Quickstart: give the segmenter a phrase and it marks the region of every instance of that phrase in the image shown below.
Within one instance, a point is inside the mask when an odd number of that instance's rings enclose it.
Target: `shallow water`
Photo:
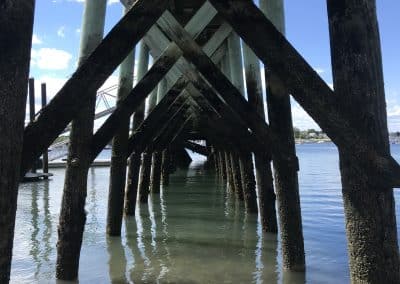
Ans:
[[[94,168],[89,171],[87,205],[87,221],[82,249],[79,276],[79,283],[276,283],[345,283],[349,282],[344,222],[336,148],[329,144],[304,144],[297,147],[301,170],[300,174],[301,200],[307,267],[306,275],[282,273],[280,266],[279,241],[276,236],[262,233],[257,216],[245,215],[243,205],[227,194],[225,188],[212,173],[205,171],[199,163],[194,163],[188,171],[179,171],[171,177],[171,185],[163,190],[161,195],[152,197],[149,206],[139,207],[136,216],[124,220],[122,238],[106,238],[105,231],[109,168]],[[54,177],[49,182],[21,184],[19,193],[11,283],[54,283],[58,217],[61,201],[64,173],[64,169],[53,169]],[[392,151],[394,158],[400,158],[400,146],[394,144]],[[400,195],[395,191],[397,201]],[[397,204],[397,217],[400,209]]]

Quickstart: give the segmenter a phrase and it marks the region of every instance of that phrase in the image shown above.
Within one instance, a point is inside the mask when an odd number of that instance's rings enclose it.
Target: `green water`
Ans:
[[[150,198],[149,206],[140,206],[135,217],[124,219],[122,238],[106,238],[105,229],[109,173],[109,168],[94,168],[89,171],[87,202],[86,206],[87,218],[81,255],[79,283],[306,283],[349,283],[349,274],[337,152],[333,144],[298,145],[301,172],[299,177],[307,269],[306,274],[283,273],[281,267],[280,244],[276,236],[262,233],[257,216],[244,214],[243,204],[228,194],[225,186],[211,173],[204,170],[201,164],[193,164],[188,171],[179,171],[171,177],[171,186],[162,189],[162,194]],[[55,283],[55,267],[58,217],[61,203],[63,182],[65,173],[63,169],[56,169],[52,181],[22,184],[19,191],[11,282],[16,283]],[[400,146],[396,145],[392,150],[395,159],[400,157]],[[397,203],[397,217],[399,218],[400,207]],[[399,192],[395,191],[396,201],[400,196]]]

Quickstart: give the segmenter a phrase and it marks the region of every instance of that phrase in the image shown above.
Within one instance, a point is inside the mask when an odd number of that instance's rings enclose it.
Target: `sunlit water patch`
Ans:
[[[150,198],[148,206],[141,205],[137,208],[136,217],[124,218],[122,238],[106,238],[105,229],[109,172],[109,168],[94,168],[89,170],[87,202],[87,219],[81,256],[79,283],[306,283],[345,283],[349,280],[343,210],[336,148],[331,144],[305,144],[299,146],[301,201],[306,254],[307,274],[291,274],[282,272],[280,266],[279,240],[276,236],[262,233],[257,216],[245,214],[243,204],[227,193],[225,188],[214,175],[203,168],[201,164],[196,163],[187,171],[179,171],[171,177],[171,185],[163,189],[161,194]],[[55,267],[58,217],[61,202],[64,174],[64,169],[53,169],[54,176],[50,181],[22,184],[19,192],[11,283],[55,283]],[[400,146],[394,145],[392,151],[395,158],[400,158]],[[397,201],[400,195],[395,191]]]

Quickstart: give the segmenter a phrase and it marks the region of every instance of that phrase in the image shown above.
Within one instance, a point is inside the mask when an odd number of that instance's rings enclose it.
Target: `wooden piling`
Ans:
[[[10,276],[15,220],[17,205],[18,186],[20,178],[20,166],[23,138],[29,68],[35,3],[35,0],[6,0],[1,3],[0,32],[0,122],[0,181],[0,225],[1,231],[0,252],[0,283],[9,283]]]
[[[279,213],[280,233],[283,267],[287,270],[301,271],[305,270],[305,257],[300,202],[298,178],[297,174],[298,168],[293,130],[290,99],[289,94],[285,92],[286,88],[277,79],[273,80],[271,71],[267,68],[265,68],[267,91],[266,89],[267,97],[268,115],[270,126],[278,137],[281,144],[281,152],[285,155],[275,156],[273,160],[278,209]],[[260,8],[282,34],[285,34],[284,5],[283,0],[260,0]],[[285,159],[282,157],[290,157]]]
[[[375,1],[339,1],[327,0],[329,24],[333,75],[336,102],[343,114],[350,118],[350,122],[358,131],[360,135],[367,137],[369,141],[377,152],[387,156],[390,155],[382,63],[381,49]],[[342,187],[348,244],[350,267],[350,274],[352,283],[400,283],[400,269],[394,197],[393,190],[390,186],[382,186],[382,176],[379,172],[364,161],[353,158],[350,148],[339,147],[340,169],[342,177]]]
[[[171,168],[170,149],[166,148],[162,153],[162,158],[161,177],[161,182],[163,186],[164,189],[166,187],[164,186],[169,186],[169,177],[171,169]]]
[[[231,157],[230,159],[231,152],[227,145],[225,145],[223,153],[224,157],[226,173],[227,182],[228,186],[228,191],[233,192],[231,193],[235,192],[234,181],[232,164],[231,163]]]
[[[255,179],[253,163],[252,154],[248,149],[238,149],[240,165],[241,174],[241,178],[243,191],[243,195],[246,211],[250,213],[257,213],[258,211],[257,203],[256,188],[256,183]]]
[[[246,154],[242,153],[240,155],[230,154],[232,160],[235,160],[233,168],[234,174],[232,175],[236,178],[237,190],[237,197],[244,200],[246,208],[248,212],[257,212],[257,205],[256,184],[254,184],[253,163],[251,152]],[[233,31],[228,40],[228,46],[229,62],[227,63],[230,70],[230,77],[233,84],[243,96],[245,95],[242,56],[240,38]],[[240,179],[237,175],[237,169],[240,169]],[[238,192],[241,189],[243,193]],[[241,182],[241,186],[237,183]]]
[[[30,122],[32,123],[35,119],[36,112],[35,109],[35,82],[34,78],[30,78],[29,81],[29,114]],[[36,173],[37,169],[37,159],[33,164],[31,168],[31,171],[32,173]]]
[[[92,140],[96,97],[96,90],[92,90],[85,106],[74,118],[70,134],[70,141],[63,195],[59,220],[57,249],[56,278],[64,280],[75,280],[78,276],[80,251],[85,223],[86,219],[85,204],[87,188],[87,180],[88,170],[91,163],[90,158],[90,152]],[[78,65],[83,64],[92,52],[102,40],[103,37],[107,0],[87,0],[85,4],[82,29],[80,52]]]
[[[134,215],[135,213],[137,194],[138,190],[139,176],[141,161],[141,153],[133,152],[129,158],[128,177],[125,198],[125,215]],[[140,44],[139,57],[137,76],[137,80],[141,80],[145,74],[148,69],[149,61],[149,49],[142,40]],[[144,119],[145,103],[144,101],[136,111],[133,117],[132,122],[132,128],[134,132],[138,128]]]
[[[41,86],[41,103],[43,109],[47,104],[47,94],[46,83],[42,83]],[[42,163],[43,173],[48,173],[48,166],[49,162],[48,157],[48,149],[46,149],[43,153],[43,161]],[[48,179],[47,175],[46,177],[45,175],[44,179]]]
[[[129,133],[130,119],[128,118],[119,122],[119,128],[112,141],[112,148],[110,172],[109,195],[107,217],[107,234],[111,236],[120,236],[121,232],[124,202],[126,180],[127,162],[127,148]],[[133,50],[122,63],[119,70],[119,78],[117,96],[117,107],[120,106],[123,101],[129,94],[132,89],[135,59],[135,47]],[[129,12],[129,7],[126,7],[124,13]]]
[[[237,153],[237,145],[235,149],[230,153],[230,156],[232,168],[233,181],[236,195],[239,200],[244,200],[243,194],[242,177],[240,167],[240,162],[239,157]]]
[[[277,233],[278,229],[276,211],[276,199],[273,182],[271,167],[271,160],[270,156],[266,155],[266,151],[254,151],[254,157],[256,173],[257,189],[260,212],[261,222],[264,231],[273,233]],[[249,104],[254,107],[254,108],[263,119],[265,119],[265,115],[263,99],[262,85],[259,60],[254,53],[248,46],[246,43],[243,43],[243,52],[248,100]]]
[[[139,174],[138,195],[138,199],[142,203],[148,203],[148,197],[150,190],[150,183],[151,175],[152,161],[153,153],[145,151],[147,152],[143,153],[141,166]],[[151,113],[157,103],[157,98],[158,88],[155,88],[151,94],[148,99],[147,110],[147,117],[150,112]]]
[[[152,162],[152,166],[150,182],[150,191],[155,194],[160,193],[161,174],[162,162],[162,151],[158,150],[157,151],[153,153]],[[167,89],[167,83],[166,79],[163,79],[159,84],[157,92],[157,105],[162,99],[164,94],[166,93]]]

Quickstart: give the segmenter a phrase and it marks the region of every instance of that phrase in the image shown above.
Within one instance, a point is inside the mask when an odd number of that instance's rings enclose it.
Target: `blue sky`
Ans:
[[[84,0],[36,0],[36,7],[31,66],[31,76],[37,78],[37,85],[41,82],[47,82],[49,95],[53,96],[75,70],[79,49],[80,31]],[[328,27],[326,7],[326,0],[309,0],[305,1],[293,0],[285,0],[286,36],[293,45],[328,84],[332,84]],[[382,47],[389,128],[392,131],[400,131],[400,80],[399,76],[400,56],[400,39],[399,35],[400,19],[398,15],[400,8],[400,0],[377,0],[378,16],[380,28]],[[122,15],[122,5],[115,0],[109,0],[107,5],[106,24],[106,34]],[[319,128],[294,101],[293,108],[294,125],[302,129]],[[116,76],[112,76],[105,85],[112,85],[116,83]]]

